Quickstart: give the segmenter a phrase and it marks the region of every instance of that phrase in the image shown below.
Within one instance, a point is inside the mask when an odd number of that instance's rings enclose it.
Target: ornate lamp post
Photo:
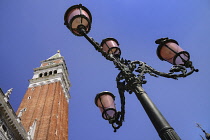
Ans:
[[[154,126],[159,135],[162,140],[180,140],[180,138],[161,113],[150,99],[147,94],[141,86],[146,83],[144,74],[149,74],[156,77],[160,76],[168,78],[176,79],[180,77],[185,77],[199,70],[195,69],[190,60],[190,54],[182,49],[179,45],[178,42],[172,39],[164,38],[159,39],[154,42],[159,45],[157,49],[157,54],[160,59],[167,61],[173,65],[169,73],[160,72],[151,67],[145,63],[141,61],[132,61],[121,58],[121,52],[118,41],[113,38],[107,38],[103,40],[101,44],[97,42],[92,38],[87,35],[90,30],[92,21],[92,17],[90,11],[85,7],[80,4],[71,7],[67,10],[64,16],[65,25],[74,35],[79,36],[84,36],[95,48],[99,52],[108,60],[112,61],[113,63],[120,71],[116,78],[117,86],[121,100],[121,111],[117,112],[114,101],[115,97],[111,92],[105,91],[100,93],[96,95],[95,102],[96,105],[100,110],[104,119],[109,121],[115,131],[121,127],[124,120],[125,110],[125,99],[124,92],[135,93],[138,99],[144,108],[147,114]]]

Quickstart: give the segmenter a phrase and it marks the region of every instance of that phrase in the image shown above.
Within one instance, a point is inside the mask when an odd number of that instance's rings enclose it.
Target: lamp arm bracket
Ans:
[[[84,28],[80,27],[82,28],[78,28],[79,32],[86,38],[87,41],[88,39],[89,43],[90,43],[94,46],[95,50],[97,50],[99,52],[105,57],[106,54],[103,50],[101,45],[100,47],[100,44],[93,39],[93,38],[88,36]]]
[[[114,128],[114,132],[116,132],[118,128],[119,129],[121,127],[124,120],[125,112],[125,98],[124,94],[125,90],[125,81],[122,82],[118,81],[117,82],[117,86],[121,101],[121,111],[117,112],[115,118],[109,122],[111,123],[113,128]]]
[[[187,67],[180,65],[174,65],[169,71],[169,73],[161,72],[155,69],[148,65],[144,62],[136,60],[134,61],[127,60],[123,58],[119,59],[113,58],[114,65],[121,71],[117,77],[117,80],[127,79],[126,82],[130,81],[132,81],[128,79],[133,79],[133,81],[137,82],[140,84],[144,84],[147,82],[144,75],[148,73],[149,74],[152,76],[156,77],[160,77],[158,76],[169,78],[176,79],[176,80],[181,77],[186,77],[190,75],[194,72],[198,72],[198,70],[193,67],[195,66],[191,65],[189,66],[191,67]],[[136,72],[139,74],[134,74],[134,72]],[[127,87],[126,91],[127,91],[130,93],[127,89],[128,89]],[[133,84],[132,82],[130,85]]]
[[[156,70],[144,62],[136,60],[134,61],[127,60],[123,58],[117,58],[112,55],[113,54],[107,55],[105,53],[99,43],[94,40],[93,38],[88,36],[85,31],[84,28],[79,28],[79,29],[81,33],[95,48],[99,53],[100,51],[102,55],[109,58],[109,60],[113,61],[114,65],[123,73],[124,73],[124,76],[119,77],[122,79],[126,79],[124,78],[132,76],[133,77],[134,74],[133,73],[134,71],[139,73],[137,76],[138,78],[141,82],[141,84],[145,84],[146,82],[144,75],[145,74],[147,73],[151,75],[151,76],[158,77],[158,76],[175,79],[177,80],[180,77],[185,77],[192,74],[194,72],[198,72],[198,69],[195,69],[191,61],[188,61],[188,65],[187,66],[177,65],[172,66],[172,67],[169,71],[169,73],[161,72]],[[191,71],[187,72],[187,70],[189,67]],[[137,66],[138,64],[138,68]]]
[[[150,66],[148,65],[146,65],[146,69],[147,69],[149,74],[151,75],[152,74],[156,75],[157,78],[159,76],[169,78],[176,79],[176,80],[181,77],[186,77],[190,75],[194,72],[198,72],[199,71],[192,66],[190,67],[190,71],[188,72],[186,67],[181,65],[176,65],[172,66],[172,67],[169,71],[169,73],[161,72],[156,70]]]
[[[102,52],[102,48],[99,44],[99,43],[95,41],[92,37],[90,37],[85,33],[83,33],[83,35],[94,47],[97,51]]]

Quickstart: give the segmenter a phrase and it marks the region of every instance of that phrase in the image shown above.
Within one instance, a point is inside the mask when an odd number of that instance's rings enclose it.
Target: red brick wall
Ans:
[[[35,135],[34,139],[37,140],[68,140],[68,104],[62,89],[60,82],[54,82],[56,83],[52,83],[45,85],[39,86],[32,88],[28,88],[24,97],[18,109],[17,114],[18,114],[21,109],[26,108],[27,108],[26,112],[23,112],[23,114],[21,118],[21,121],[27,132],[29,131],[29,127],[33,124],[34,120],[37,119]],[[31,99],[28,99],[29,96],[31,96]]]

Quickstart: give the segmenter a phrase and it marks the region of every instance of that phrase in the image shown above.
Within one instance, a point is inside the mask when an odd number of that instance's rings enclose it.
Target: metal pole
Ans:
[[[181,140],[177,133],[175,131],[170,125],[161,113],[157,108],[155,105],[148,96],[147,94],[141,86],[142,85],[136,85],[135,93],[137,97],[141,103],[147,114],[154,126],[159,135],[162,140]]]

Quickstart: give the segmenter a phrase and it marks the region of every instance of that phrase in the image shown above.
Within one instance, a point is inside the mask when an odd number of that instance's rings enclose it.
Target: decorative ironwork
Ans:
[[[102,46],[91,37],[86,34],[90,31],[86,29],[86,28],[82,22],[76,29],[74,27],[74,30],[70,29],[73,34],[78,33],[75,35],[83,36],[93,45],[95,49],[99,52],[108,60],[112,61],[117,69],[120,71],[116,78],[117,86],[121,101],[121,110],[115,114],[115,117],[107,121],[111,124],[115,131],[121,127],[124,120],[125,112],[125,98],[124,94],[126,90],[129,93],[135,93],[142,105],[154,126],[159,135],[162,140],[180,140],[179,136],[178,136],[174,130],[169,124],[148,96],[142,87],[142,84],[146,84],[145,73],[155,77],[159,77],[159,76],[167,78],[177,79],[181,77],[185,77],[190,75],[195,72],[198,72],[198,69],[195,69],[191,61],[189,61],[190,56],[188,52],[184,51],[178,46],[178,42],[172,39],[164,38],[159,39],[154,42],[157,44],[159,44],[157,52],[158,56],[161,60],[165,60],[173,64],[172,68],[170,69],[168,73],[158,71],[145,63],[146,62],[138,61],[139,60],[134,61],[128,60],[120,57],[121,53],[117,40],[112,38],[107,38],[115,43],[110,46],[106,44],[106,48],[104,51]],[[69,10],[67,11],[64,18],[65,24],[69,30],[69,28],[74,17],[68,16]],[[85,11],[89,14],[87,18],[92,17],[89,11],[84,7],[80,5],[80,8],[84,8]],[[85,26],[91,27],[91,22],[87,22],[89,23]],[[166,49],[167,53],[164,54],[162,50]],[[107,39],[102,41],[103,45]],[[84,15],[81,15],[81,18],[85,18]],[[175,47],[178,50],[174,50]],[[65,21],[68,19],[70,21]],[[89,19],[92,21],[92,18]],[[172,57],[169,59],[168,57]]]

